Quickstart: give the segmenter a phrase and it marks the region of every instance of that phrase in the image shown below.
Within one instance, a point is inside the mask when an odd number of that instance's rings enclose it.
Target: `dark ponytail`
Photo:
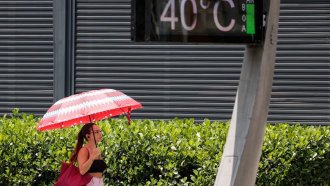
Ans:
[[[71,154],[70,162],[75,162],[77,158],[78,154],[84,143],[84,139],[87,140],[86,137],[86,135],[91,133],[91,128],[92,130],[93,125],[96,125],[93,123],[88,123],[84,125],[79,132],[77,138],[77,142],[74,150],[72,156]]]

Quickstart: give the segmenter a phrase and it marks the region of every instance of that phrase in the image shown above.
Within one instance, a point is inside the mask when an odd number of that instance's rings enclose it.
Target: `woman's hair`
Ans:
[[[93,123],[88,123],[84,125],[79,132],[77,138],[77,142],[74,150],[72,156],[71,154],[70,162],[74,162],[77,158],[79,151],[82,147],[84,143],[84,139],[87,140],[86,137],[86,135],[91,133],[91,128],[92,130],[93,125],[96,125]]]

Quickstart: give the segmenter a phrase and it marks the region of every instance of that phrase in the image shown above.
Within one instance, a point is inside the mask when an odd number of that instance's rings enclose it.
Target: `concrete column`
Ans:
[[[222,158],[215,182],[214,186],[237,186],[241,185],[248,186],[253,186],[255,183],[259,162],[267,118],[272,86],[276,53],[280,0],[270,0],[270,6],[267,23],[265,40],[262,46],[247,46],[245,52],[245,56],[240,79],[230,126]]]
[[[75,0],[54,0],[53,5],[53,14],[54,36],[54,86],[54,102],[73,93],[73,74],[74,62],[73,55],[74,47],[73,43],[74,23],[74,18],[73,13]]]

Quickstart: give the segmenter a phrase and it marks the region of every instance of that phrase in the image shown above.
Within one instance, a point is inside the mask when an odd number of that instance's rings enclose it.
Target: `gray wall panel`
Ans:
[[[19,0],[21,1],[12,0],[8,1],[0,0],[0,114],[10,113],[13,108],[20,108],[20,111],[42,115],[52,103],[53,99],[53,31],[52,0],[27,1]]]
[[[143,104],[144,108],[134,112],[133,118],[168,119],[175,117],[192,117],[199,121],[208,118],[214,120],[226,120],[230,119],[236,93],[244,51],[244,46],[234,45],[175,45],[154,43],[149,45],[130,42],[130,0],[76,0],[76,9],[75,92],[80,92],[92,89],[105,88],[112,88],[120,90],[133,97]],[[281,9],[277,59],[269,117],[269,122],[297,122],[313,124],[322,124],[330,122],[330,32],[330,1],[326,0],[309,1],[305,0],[282,0]]]
[[[329,123],[330,119],[330,23],[330,2],[322,0],[314,1],[300,1],[284,0],[281,9],[279,35],[279,40],[272,98],[270,110],[270,120],[281,121],[315,123]]]

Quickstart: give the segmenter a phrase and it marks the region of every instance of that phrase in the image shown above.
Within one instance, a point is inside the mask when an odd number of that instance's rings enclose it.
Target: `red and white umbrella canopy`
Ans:
[[[99,90],[94,90],[73,95],[62,99],[58,101],[48,109],[47,113],[43,117],[37,127],[37,130],[41,131],[68,127],[74,125],[97,121],[125,113],[130,113],[130,111],[135,109],[142,108],[141,104],[130,97],[119,91],[112,89],[101,89]]]

